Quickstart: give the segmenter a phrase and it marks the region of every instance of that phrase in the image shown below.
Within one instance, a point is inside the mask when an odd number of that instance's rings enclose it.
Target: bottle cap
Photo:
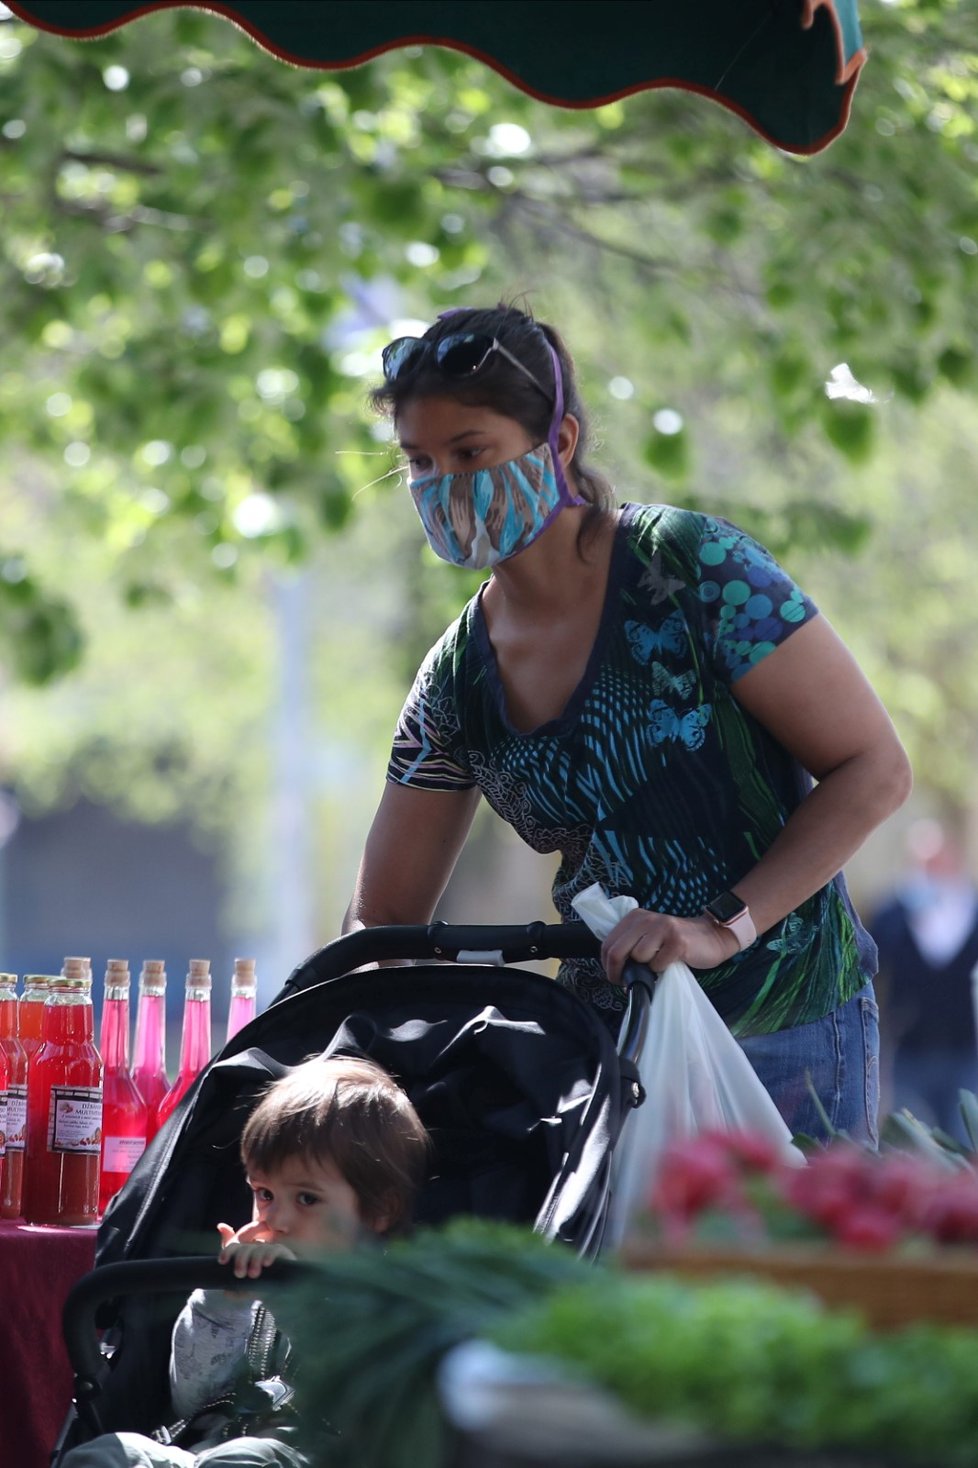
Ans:
[[[18,975],[10,973],[6,973],[0,972],[0,986],[6,987],[11,985],[15,986],[18,979]]]
[[[235,957],[234,962],[233,981],[242,988],[253,988],[257,986],[256,963],[255,958],[247,958]]]
[[[64,973],[53,978],[49,987],[47,1003],[51,1003],[53,998],[59,993],[89,993],[92,985],[91,973]]]
[[[65,957],[61,977],[72,978],[91,978],[91,960],[87,957]]]
[[[26,995],[28,990],[40,990],[45,991],[50,985],[56,981],[59,976],[55,975],[35,974],[25,974],[24,981],[24,994]]]
[[[161,959],[148,959],[143,961],[141,971],[141,978],[151,978],[155,980],[161,980],[165,982],[166,976],[165,961]]]
[[[130,983],[130,976],[128,960],[124,959],[108,959],[106,966],[104,980],[106,987],[128,987]]]
[[[207,988],[211,987],[210,960],[204,959],[190,959],[189,964],[189,969],[187,977],[188,986]]]

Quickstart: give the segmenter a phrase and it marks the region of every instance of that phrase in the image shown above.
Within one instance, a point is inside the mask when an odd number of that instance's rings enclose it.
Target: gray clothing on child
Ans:
[[[230,1390],[245,1358],[260,1302],[218,1290],[196,1290],[189,1298],[173,1327],[170,1363],[170,1392],[176,1418],[189,1418]],[[202,1437],[190,1448],[160,1443],[141,1434],[126,1432],[105,1434],[71,1450],[63,1459],[63,1468],[307,1468],[307,1459],[290,1446],[274,1439],[246,1436],[220,1440],[228,1417],[216,1411],[211,1424],[206,1416],[200,1422]]]

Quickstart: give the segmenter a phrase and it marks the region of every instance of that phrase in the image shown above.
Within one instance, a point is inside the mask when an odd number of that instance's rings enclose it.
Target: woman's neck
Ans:
[[[614,513],[601,513],[582,541],[580,536],[587,508],[565,507],[537,540],[518,555],[497,565],[485,590],[484,603],[489,610],[496,608],[518,614],[551,612],[559,615],[563,608],[576,605],[593,589],[604,590],[617,517]]]

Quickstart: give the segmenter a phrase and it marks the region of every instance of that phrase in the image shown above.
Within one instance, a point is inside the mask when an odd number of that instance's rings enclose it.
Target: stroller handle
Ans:
[[[428,924],[379,926],[360,929],[332,941],[297,966],[284,984],[281,998],[344,974],[371,962],[422,959],[492,963],[500,965],[540,959],[598,956],[600,944],[582,921],[548,925],[540,921],[521,926]]]
[[[76,1398],[83,1398],[97,1391],[97,1375],[101,1360],[97,1332],[99,1307],[108,1300],[132,1293],[188,1293],[197,1288],[255,1292],[255,1280],[238,1279],[228,1267],[219,1263],[214,1255],[115,1262],[96,1267],[76,1281],[69,1292],[63,1308],[62,1321],[65,1346],[75,1374]],[[309,1266],[296,1261],[278,1260],[262,1271],[262,1281],[289,1282],[311,1272]]]

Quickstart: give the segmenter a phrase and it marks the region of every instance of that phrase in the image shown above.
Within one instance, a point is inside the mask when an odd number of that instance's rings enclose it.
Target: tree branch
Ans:
[[[102,149],[86,151],[75,148],[64,148],[61,152],[62,160],[77,162],[90,166],[101,166],[120,171],[146,176],[160,176],[164,171],[160,165],[144,160]]]

